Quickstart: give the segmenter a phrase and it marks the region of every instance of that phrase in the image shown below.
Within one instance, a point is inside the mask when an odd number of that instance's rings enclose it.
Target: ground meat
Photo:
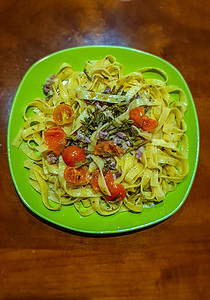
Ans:
[[[120,177],[122,175],[122,171],[120,170],[118,170],[115,174],[116,178]]]
[[[77,131],[77,140],[78,140],[84,143],[89,143],[87,144],[91,143],[90,139],[84,135],[79,131]]]
[[[114,170],[116,167],[116,163],[114,159],[112,158],[107,158],[106,160],[106,164],[108,167],[109,168],[112,170]]]
[[[46,80],[45,84],[43,86],[43,91],[45,95],[49,95],[48,94],[50,91],[50,86],[54,83],[53,79],[54,79],[57,77],[53,74],[49,76]]]
[[[143,154],[144,147],[142,146],[140,147],[136,150],[136,158],[140,160],[142,158]]]
[[[113,144],[118,145],[120,145],[122,141],[122,139],[120,139],[120,138],[115,136],[115,138],[114,136],[112,140]]]
[[[112,93],[111,92],[111,88],[109,87],[107,87],[104,91],[103,93],[108,94]]]
[[[100,110],[101,110],[101,104],[97,101],[93,104]]]
[[[124,141],[123,146],[124,151],[125,151],[130,148],[131,144],[130,141]]]
[[[91,154],[87,154],[86,157],[86,159],[90,159],[91,158]],[[86,148],[86,150],[87,150],[87,149]]]
[[[51,152],[48,153],[46,157],[46,159],[50,164],[54,164],[58,163],[59,159],[59,155],[58,155],[55,153],[51,151]]]
[[[104,111],[108,106],[107,105],[103,105],[101,108],[101,111]]]
[[[49,92],[50,90],[50,85],[45,83],[43,86],[43,91],[46,96]]]
[[[126,134],[123,132],[117,132],[117,136],[122,139],[125,139],[126,138]]]
[[[99,138],[101,139],[105,139],[103,138],[109,137],[109,136],[108,132],[99,131]]]
[[[93,104],[99,109],[97,110],[104,111],[107,107],[107,105],[104,105],[104,104],[97,101]]]
[[[105,111],[104,114],[108,117],[113,118],[113,115],[111,111],[109,110]]]

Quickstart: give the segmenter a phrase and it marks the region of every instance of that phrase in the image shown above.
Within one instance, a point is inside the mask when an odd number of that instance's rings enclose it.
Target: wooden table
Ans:
[[[1,41],[0,64],[1,68],[0,91],[0,189],[1,193],[0,208],[0,299],[184,299],[210,299],[210,219],[209,174],[210,164],[209,153],[210,145],[209,124],[210,40],[210,2],[193,0],[159,1],[124,1],[108,0],[104,1],[68,0],[64,1],[32,0],[0,0],[0,37]],[[199,163],[194,183],[186,202],[178,212],[166,221],[147,229],[127,234],[102,237],[82,235],[49,225],[35,216],[26,209],[17,194],[11,178],[7,158],[6,134],[9,115],[14,96],[23,76],[29,67],[39,59],[53,52],[66,48],[94,44],[117,45],[131,47],[149,52],[169,61],[182,73],[190,88],[195,102],[200,124],[201,143]]]

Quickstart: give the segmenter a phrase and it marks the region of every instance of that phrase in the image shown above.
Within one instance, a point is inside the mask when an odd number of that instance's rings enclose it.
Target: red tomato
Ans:
[[[132,124],[139,128],[141,128],[143,123],[144,117],[145,116],[144,109],[143,107],[137,107],[131,110],[129,115],[130,115],[129,119],[132,120],[133,120],[134,123]]]
[[[86,155],[83,148],[80,148],[80,147],[76,145],[71,145],[73,146],[69,146],[66,148],[65,149],[62,154],[63,159],[66,164],[71,167],[75,167],[78,162],[84,162],[86,158]]]
[[[99,190],[98,179],[100,171],[98,169],[96,170],[92,173],[92,176],[90,181],[92,188],[94,191],[94,192],[98,192]]]
[[[98,180],[99,174],[100,172],[98,168],[97,170],[95,170],[92,174],[91,180],[90,182],[92,187],[95,192],[98,192],[99,190]],[[108,189],[114,184],[114,178],[112,173],[111,170],[108,170],[105,175],[105,169],[103,169],[103,173],[105,178],[105,181],[107,185]]]
[[[93,153],[96,155],[102,156],[105,157],[109,157],[109,153],[110,153],[117,156],[121,156],[122,154],[122,149],[118,146],[114,144],[110,141],[103,141],[101,142],[95,146]]]
[[[90,176],[89,171],[87,166],[84,166],[77,168],[67,166],[64,171],[64,179],[69,183],[75,185],[87,185],[90,181]]]
[[[158,122],[155,120],[151,119],[147,116],[145,116],[144,109],[143,107],[136,107],[130,111],[130,115],[129,119],[132,120],[133,120],[133,125],[146,131],[151,131],[155,129],[158,125]]]
[[[114,177],[112,172],[110,171],[112,170],[108,170],[105,174],[105,169],[103,169],[103,174],[105,178],[106,184],[109,190],[110,188],[114,183]]]
[[[142,129],[146,131],[151,131],[155,129],[158,125],[158,122],[155,120],[151,119],[147,116],[146,115],[143,121],[142,128]]]
[[[117,183],[118,184],[114,184],[109,187],[109,190],[111,194],[111,196],[105,195],[104,196],[107,201],[118,201],[118,202],[124,199],[126,195],[126,191],[122,185]]]
[[[109,170],[108,170],[105,175],[105,169],[103,169],[103,172],[107,186],[111,194],[111,196],[105,195],[104,196],[107,201],[111,201],[113,200],[120,201],[124,199],[126,195],[126,191],[122,185],[120,184],[114,184],[114,180],[113,173]],[[92,174],[91,181],[91,185],[94,191],[97,192],[99,191],[98,179],[100,171],[97,168]]]
[[[53,116],[54,122],[58,125],[62,126],[63,125],[72,123],[74,118],[74,112],[72,108],[68,104],[64,104],[64,103],[59,105],[54,109],[53,114]]]
[[[48,148],[57,154],[60,155],[61,153],[64,149],[67,142],[66,138],[66,134],[62,128],[58,127],[50,127],[52,128],[48,128],[44,133],[44,136],[45,142],[48,146]]]

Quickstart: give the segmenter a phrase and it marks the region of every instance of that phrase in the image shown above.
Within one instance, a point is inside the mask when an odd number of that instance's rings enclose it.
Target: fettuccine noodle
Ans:
[[[126,211],[138,213],[145,207],[151,207],[165,199],[167,193],[172,192],[188,173],[188,166],[187,155],[188,148],[186,132],[187,127],[184,118],[187,107],[187,100],[184,92],[177,86],[171,86],[167,84],[168,77],[166,73],[159,69],[149,68],[144,68],[123,76],[122,65],[112,56],[107,56],[101,60],[87,61],[83,72],[76,72],[71,65],[64,63],[55,75],[49,77],[44,86],[46,98],[38,97],[28,104],[23,112],[24,124],[13,142],[14,146],[21,149],[28,157],[24,164],[29,171],[29,182],[34,189],[40,193],[44,205],[51,210],[60,210],[63,205],[74,205],[77,211],[84,217],[96,212],[104,216]],[[83,162],[75,167],[87,166],[90,179],[98,169],[98,185],[99,189],[95,191],[90,181],[82,184],[72,184],[65,180],[64,172],[67,166],[61,153],[56,155],[46,142],[44,134],[48,128],[61,127],[66,135],[67,143],[65,147],[77,145],[85,150],[86,158]],[[54,109],[63,103],[68,105],[73,109],[74,118],[71,123],[58,126],[53,116]],[[143,130],[141,126],[136,126],[130,116],[130,111],[140,107],[143,108],[148,120],[155,122],[156,127],[151,130]],[[107,200],[111,193],[105,174],[110,169],[114,177],[114,184],[122,186],[126,193],[125,197],[119,200],[118,195],[112,200]],[[104,141],[108,141],[117,146],[119,153],[110,152],[105,155],[96,154],[95,149],[96,145]],[[149,71],[159,73],[163,79],[147,79],[144,73]],[[173,98],[173,94],[178,95],[178,100]]]

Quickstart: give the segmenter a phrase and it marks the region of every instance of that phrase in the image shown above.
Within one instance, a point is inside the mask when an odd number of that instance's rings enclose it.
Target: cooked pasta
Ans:
[[[116,61],[115,57],[109,55],[100,60],[86,61],[84,71],[80,72],[75,71],[71,65],[64,63],[55,75],[51,75],[43,86],[43,90],[46,97],[38,97],[28,104],[23,112],[24,124],[12,144],[23,151],[29,159],[24,162],[24,167],[29,169],[29,182],[34,189],[41,194],[42,203],[50,210],[60,210],[63,205],[73,205],[82,216],[87,216],[96,212],[104,216],[127,211],[138,213],[147,207],[151,207],[165,199],[167,193],[172,192],[188,173],[186,124],[184,120],[184,116],[187,109],[187,100],[184,92],[177,86],[167,85],[168,78],[166,73],[159,69],[149,68],[139,69],[134,72],[124,76],[122,65]],[[149,71],[159,73],[162,79],[149,79],[144,74]],[[173,94],[179,95],[175,100]]]

